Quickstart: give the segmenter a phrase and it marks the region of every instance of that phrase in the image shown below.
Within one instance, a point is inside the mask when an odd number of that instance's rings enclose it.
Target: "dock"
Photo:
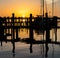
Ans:
[[[13,47],[13,55],[15,52],[15,43],[18,42],[22,42],[28,44],[30,44],[30,51],[32,54],[32,45],[35,44],[46,44],[46,50],[48,46],[48,44],[56,44],[60,45],[60,42],[57,42],[57,29],[60,28],[60,26],[57,25],[59,21],[57,20],[60,20],[60,18],[56,17],[57,16],[49,17],[48,18],[48,13],[45,14],[45,17],[40,17],[42,16],[38,17],[33,17],[31,13],[30,16],[31,17],[15,17],[15,15],[13,12],[12,17],[0,17],[0,37],[1,47],[3,44],[3,42],[7,42],[5,43],[10,42],[11,42]],[[38,41],[34,39],[33,34],[34,36],[33,31],[33,30],[37,30],[41,31],[42,35],[45,35],[43,34],[45,30],[46,32],[46,40],[38,40]],[[25,38],[21,39],[18,37],[18,30],[21,28],[25,28],[29,29],[29,38],[26,38],[24,39]],[[53,29],[56,31],[55,34],[55,41],[52,41],[50,38],[50,30]],[[7,37],[8,37],[11,36],[11,39],[7,39]],[[42,18],[43,18],[43,19],[42,20]],[[24,20],[24,21],[23,22],[23,20]]]

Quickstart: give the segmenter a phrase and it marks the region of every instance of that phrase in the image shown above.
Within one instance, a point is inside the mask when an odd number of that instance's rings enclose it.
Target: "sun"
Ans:
[[[25,16],[26,15],[22,15],[23,19]]]
[[[28,17],[30,13],[31,12],[27,9],[23,9],[19,11],[20,16],[23,17]]]
[[[25,15],[22,15],[23,18],[25,18]],[[23,22],[25,22],[25,19],[23,19]]]

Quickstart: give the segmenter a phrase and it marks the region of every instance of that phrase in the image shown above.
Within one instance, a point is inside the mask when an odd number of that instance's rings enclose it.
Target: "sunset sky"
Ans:
[[[16,16],[29,16],[30,13],[32,13],[34,17],[35,16],[41,14],[41,1],[43,0],[0,0],[0,16],[11,16],[12,13],[15,13]],[[60,16],[60,12],[59,14],[60,10],[59,11],[60,7],[60,0],[54,0],[55,4],[54,13],[54,15]],[[47,2],[47,6],[48,12],[51,17],[52,13],[51,15],[52,11],[51,7],[52,9],[51,5],[52,7],[51,1],[53,0],[46,0]]]

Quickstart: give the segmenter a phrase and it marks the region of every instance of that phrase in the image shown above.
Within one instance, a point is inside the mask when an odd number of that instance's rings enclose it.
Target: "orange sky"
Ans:
[[[16,16],[29,16],[30,13],[34,14],[32,15],[34,16],[42,14],[41,13],[41,0],[0,0],[0,16],[11,16],[12,13],[15,13]],[[55,3],[54,15],[59,15],[60,16],[59,12],[58,12],[59,10],[58,6],[59,4],[57,0],[55,0],[56,2],[55,1],[56,5]],[[50,1],[52,0],[46,0],[47,2],[47,6],[48,12],[50,16],[52,15],[51,12],[52,12],[51,9],[51,2]]]

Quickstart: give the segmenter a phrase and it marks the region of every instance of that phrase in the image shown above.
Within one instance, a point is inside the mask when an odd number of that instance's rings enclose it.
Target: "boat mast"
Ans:
[[[52,0],[52,17],[54,14],[54,0]]]
[[[43,1],[43,18],[44,16],[44,0]]]

